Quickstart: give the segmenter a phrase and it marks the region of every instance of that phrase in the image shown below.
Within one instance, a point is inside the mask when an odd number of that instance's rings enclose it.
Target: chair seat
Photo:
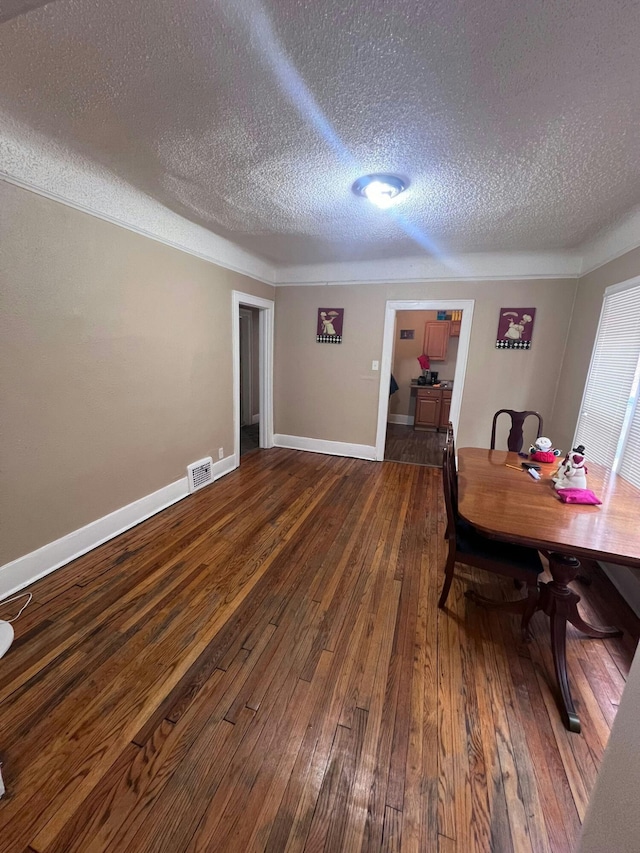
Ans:
[[[538,576],[544,569],[538,553],[535,549],[487,538],[481,534],[471,525],[458,517],[456,524],[456,543],[457,551],[460,556],[465,554],[472,555],[497,563],[515,565]],[[461,558],[459,562],[465,562]]]

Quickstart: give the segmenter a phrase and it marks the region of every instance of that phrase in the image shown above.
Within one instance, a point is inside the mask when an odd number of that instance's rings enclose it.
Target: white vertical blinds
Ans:
[[[626,288],[617,289],[605,295],[602,312],[575,437],[574,444],[585,444],[587,458],[613,468],[640,488],[640,407],[636,407],[640,369],[640,284],[636,283]]]

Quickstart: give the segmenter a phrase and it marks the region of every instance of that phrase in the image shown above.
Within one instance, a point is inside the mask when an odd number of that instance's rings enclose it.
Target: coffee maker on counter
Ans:
[[[435,371],[423,370],[421,376],[417,380],[417,384],[422,386],[429,385],[433,385],[438,383],[438,372]]]

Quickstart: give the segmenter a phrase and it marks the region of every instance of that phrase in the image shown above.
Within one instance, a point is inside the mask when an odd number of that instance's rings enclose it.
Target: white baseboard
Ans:
[[[258,413],[259,414],[254,414],[252,417],[252,424],[256,424],[260,423],[260,414]]]
[[[387,419],[388,423],[396,424],[414,426],[414,416],[398,414],[388,414]]]
[[[0,600],[25,587],[141,522],[171,505],[188,496],[188,481],[185,477],[127,505],[1,567],[0,572]],[[215,481],[236,468],[234,456],[230,456],[213,464],[213,476]]]
[[[274,434],[274,445],[279,447],[332,455],[349,457],[370,460],[375,460],[375,447],[366,445],[309,438],[306,437]]]

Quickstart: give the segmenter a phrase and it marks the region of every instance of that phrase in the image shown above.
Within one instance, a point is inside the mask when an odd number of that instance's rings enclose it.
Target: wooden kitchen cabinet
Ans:
[[[424,429],[434,427],[438,428],[440,425],[442,398],[440,389],[424,388],[419,388],[417,392],[416,407],[414,421],[414,429]]]
[[[451,400],[452,394],[451,390],[443,389],[442,392],[442,401],[441,405],[439,426],[442,428],[446,428],[450,420],[450,416]]]
[[[451,321],[450,336],[453,337],[460,337],[461,320],[454,320],[456,321]]]
[[[430,321],[425,323],[425,328],[424,347],[423,352],[428,356],[430,361],[442,361],[446,359],[447,352],[450,333],[451,322],[446,320]]]
[[[424,387],[417,387],[416,392],[416,406],[414,420],[414,429],[419,430],[433,428],[440,429],[446,427],[450,419],[450,413],[452,390],[447,389]]]

